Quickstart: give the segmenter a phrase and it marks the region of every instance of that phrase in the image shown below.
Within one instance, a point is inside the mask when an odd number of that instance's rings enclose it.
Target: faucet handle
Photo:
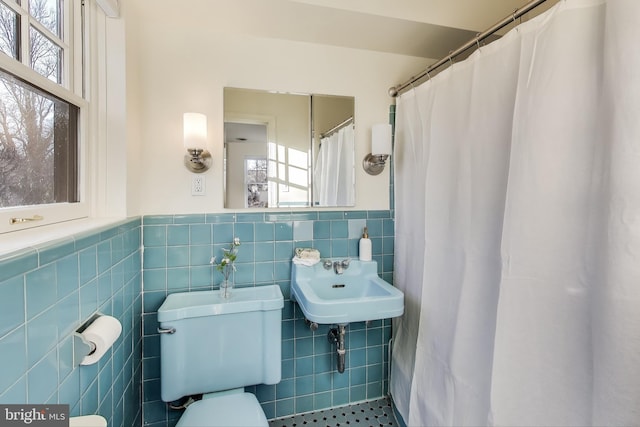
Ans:
[[[332,261],[330,259],[327,259],[323,260],[323,268],[326,270],[330,270],[332,267]]]
[[[345,269],[347,269],[349,267],[350,263],[350,259],[348,258],[341,261],[341,266]]]

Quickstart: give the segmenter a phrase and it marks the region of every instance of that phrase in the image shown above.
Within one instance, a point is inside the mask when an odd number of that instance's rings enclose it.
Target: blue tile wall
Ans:
[[[141,219],[132,219],[88,233],[72,236],[40,246],[26,249],[0,258],[0,383],[0,403],[54,403],[69,404],[71,416],[100,413],[106,418],[109,426],[128,427],[141,425],[142,343]],[[122,335],[96,365],[73,367],[72,333],[96,311],[117,317],[123,326]]]
[[[289,300],[291,261],[295,247],[313,247],[319,249],[323,257],[358,257],[358,241],[366,225],[372,240],[373,259],[377,261],[379,276],[393,283],[393,242],[394,224],[390,210],[378,211],[311,211],[288,213],[250,213],[173,216],[144,216],[143,221],[143,284],[144,306],[143,409],[145,426],[173,426],[180,415],[179,411],[168,410],[166,404],[160,400],[159,339],[157,332],[157,309],[169,293],[216,289],[222,276],[211,268],[208,260],[230,244],[234,236],[241,239],[234,282],[239,286],[259,286],[277,283],[285,296],[282,325],[282,381],[276,385],[258,385],[247,388],[259,398],[268,419],[378,398],[387,392],[388,342],[391,336],[391,322],[387,320],[366,324],[361,322],[348,325],[346,371],[342,374],[337,373],[335,352],[326,337],[330,325],[322,325],[314,332],[308,328],[297,305]]]

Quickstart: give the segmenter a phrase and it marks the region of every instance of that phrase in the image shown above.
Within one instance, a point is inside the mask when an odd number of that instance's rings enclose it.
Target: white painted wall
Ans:
[[[274,39],[258,38],[232,31],[233,26],[241,27],[243,22],[231,23],[225,21],[224,2],[205,0],[176,1],[162,0],[136,0],[127,4],[123,11],[127,27],[127,44],[128,138],[136,137],[141,151],[138,202],[140,214],[164,214],[216,212],[224,212],[222,191],[223,109],[223,88],[227,86],[280,91],[355,96],[356,136],[356,162],[360,161],[370,150],[371,125],[388,121],[388,107],[394,101],[387,94],[388,87],[404,80],[427,66],[427,59]],[[202,112],[208,116],[209,142],[214,161],[212,169],[205,173],[207,194],[203,196],[190,196],[191,175],[183,165],[182,114],[187,111]],[[382,175],[371,177],[357,166],[356,209],[388,209],[388,167]]]

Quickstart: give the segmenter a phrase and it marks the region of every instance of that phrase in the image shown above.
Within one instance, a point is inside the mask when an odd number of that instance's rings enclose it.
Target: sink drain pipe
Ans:
[[[313,322],[305,318],[305,323],[309,328],[311,331],[315,331],[317,330],[319,326],[317,322]]]
[[[337,362],[337,369],[339,373],[344,373],[345,369],[345,362],[346,352],[345,345],[346,325],[338,325],[338,328],[331,328],[328,334],[328,339],[332,344],[336,344]]]

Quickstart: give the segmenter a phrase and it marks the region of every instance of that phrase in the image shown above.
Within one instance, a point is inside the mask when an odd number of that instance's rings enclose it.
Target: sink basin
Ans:
[[[365,261],[353,260],[343,274],[336,274],[333,268],[326,270],[321,262],[312,266],[293,264],[292,268],[291,289],[291,299],[297,302],[305,316],[309,321],[321,324],[334,324],[341,325],[353,322],[375,320],[396,317],[402,315],[404,310],[404,296],[402,292],[377,276],[377,261]]]

